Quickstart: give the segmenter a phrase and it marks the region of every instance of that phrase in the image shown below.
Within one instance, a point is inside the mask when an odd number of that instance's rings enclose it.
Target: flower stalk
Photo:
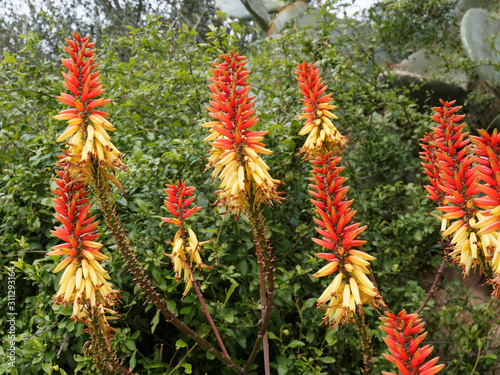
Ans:
[[[199,253],[201,243],[199,243],[195,233],[191,228],[187,229],[188,235],[186,233],[185,220],[193,214],[203,208],[199,206],[189,207],[196,197],[196,195],[191,196],[196,187],[186,186],[186,182],[181,184],[178,180],[176,184],[167,185],[167,189],[164,189],[167,195],[164,203],[167,208],[175,218],[162,218],[165,222],[176,225],[179,229],[176,234],[173,242],[171,242],[173,249],[172,255],[166,255],[171,258],[176,274],[177,282],[180,278],[180,274],[184,271],[184,279],[186,286],[183,296],[187,294],[191,286],[193,286],[197,295],[205,315],[214,333],[223,353],[226,357],[230,358],[205,302],[203,295],[200,290],[197,283],[192,265],[194,260],[196,266],[200,268],[204,266]]]
[[[107,171],[103,169],[97,169],[91,182],[99,206],[101,210],[111,235],[117,247],[119,253],[124,260],[125,265],[148,302],[153,304],[164,316],[167,322],[171,323],[190,338],[194,340],[198,345],[212,354],[233,371],[239,374],[245,374],[244,370],[228,357],[214,347],[207,341],[196,333],[179,319],[175,315],[167,306],[164,300],[157,291],[150,278],[140,264],[132,245],[123,226],[119,215],[116,210],[116,207],[106,175]]]
[[[255,112],[253,97],[248,96],[252,88],[246,81],[250,72],[245,67],[248,61],[237,53],[227,55],[220,55],[221,63],[216,62],[211,70],[212,76],[208,79],[212,82],[208,87],[212,91],[210,105],[206,107],[214,121],[203,124],[202,127],[209,128],[210,134],[204,141],[209,142],[212,147],[207,168],[213,168],[212,179],[220,178],[217,203],[235,213],[237,218],[244,212],[248,218],[253,232],[260,275],[260,288],[262,315],[262,324],[244,371],[248,371],[256,356],[262,342],[264,340],[264,365],[266,374],[270,373],[267,337],[266,333],[272,311],[274,294],[274,267],[272,263],[272,249],[265,236],[266,232],[265,220],[259,207],[262,203],[271,205],[280,201],[277,188],[281,181],[272,178],[268,172],[269,168],[262,158],[261,154],[272,154],[271,150],[265,148],[264,137],[268,132],[250,130],[259,120]]]

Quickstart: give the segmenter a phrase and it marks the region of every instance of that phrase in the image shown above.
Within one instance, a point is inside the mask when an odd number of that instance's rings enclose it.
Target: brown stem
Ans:
[[[258,262],[259,266],[260,282],[261,309],[262,316],[262,320],[264,320],[266,293],[265,276],[263,264],[263,260],[259,259]],[[264,365],[265,375],[270,375],[270,371],[269,348],[269,344],[267,331],[266,331],[263,338],[263,343]],[[258,258],[259,258],[259,254],[257,254]],[[261,254],[260,258],[262,258]]]
[[[261,276],[261,289],[263,289],[263,283],[264,277],[267,282],[267,287],[266,291],[267,297],[266,303],[261,302],[262,308],[262,324],[250,355],[244,369],[247,373],[251,365],[255,359],[262,341],[266,335],[267,329],[270,322],[271,314],[273,308],[274,292],[274,270],[271,247],[266,238],[266,231],[265,220],[258,206],[251,200],[249,200],[249,208],[247,212],[254,237],[254,242],[256,246],[257,259],[259,263],[259,268]],[[262,298],[263,302],[266,299]],[[263,297],[262,290],[261,297]]]
[[[245,374],[245,370],[239,366],[232,360],[214,347],[208,342],[187,326],[179,319],[175,315],[167,306],[163,298],[161,298],[150,278],[140,264],[125,230],[122,225],[120,217],[116,210],[114,199],[111,195],[110,188],[105,176],[105,172],[99,168],[95,174],[92,182],[99,207],[101,208],[107,226],[120,254],[124,260],[125,265],[148,302],[154,304],[159,311],[163,314],[167,322],[171,323],[190,338],[194,340],[198,345],[212,354],[236,373],[241,374]]]
[[[224,355],[230,358],[230,357],[226,349],[222,340],[216,327],[209,311],[206,305],[203,295],[200,290],[197,283],[195,278],[194,273],[188,261],[183,259],[183,260],[189,271],[191,276],[191,281],[199,300],[206,317],[215,335]],[[187,245],[185,241],[183,227],[181,227],[181,234],[183,241],[184,249],[186,249]]]
[[[355,316],[355,323],[358,334],[360,341],[362,352],[362,357],[364,368],[360,368],[363,375],[373,375],[373,363],[374,365],[373,356],[373,347],[371,344],[371,337],[370,337],[368,324],[366,323],[364,315],[362,310],[360,307],[359,312],[359,316],[357,313]]]
[[[437,274],[429,292],[425,299],[417,311],[416,314],[420,314],[427,304],[434,292],[436,288],[438,282],[440,278],[444,271],[445,265],[447,261],[448,252],[445,248],[445,255],[441,264],[438,270]]]

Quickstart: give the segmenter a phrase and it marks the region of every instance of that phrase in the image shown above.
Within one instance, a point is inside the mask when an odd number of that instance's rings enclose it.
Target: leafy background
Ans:
[[[238,50],[249,58],[252,84],[260,118],[259,129],[270,131],[265,143],[275,152],[266,159],[274,177],[285,181],[282,189],[288,199],[279,207],[264,210],[276,259],[276,307],[269,330],[273,374],[358,374],[361,360],[355,329],[349,326],[333,330],[320,325],[322,314],[314,304],[327,282],[310,277],[322,265],[314,256],[312,209],[307,191],[309,167],[296,154],[304,138],[296,136],[302,125],[297,119],[301,107],[293,70],[300,61],[316,61],[335,99],[338,129],[350,139],[344,160],[357,220],[367,225],[365,250],[377,257],[372,269],[385,301],[394,310],[415,311],[423,300],[441,261],[438,220],[427,214],[435,209],[426,199],[422,184],[426,183],[419,161],[419,141],[430,125],[430,108],[439,104],[433,92],[403,84],[391,71],[396,63],[426,46],[439,53],[452,49],[459,56],[448,67],[468,74],[471,83],[460,99],[471,130],[498,127],[499,100],[478,80],[472,66],[462,54],[454,1],[393,0],[380,2],[360,16],[361,21],[335,18],[343,9],[337,2],[311,1],[319,14],[313,25],[303,28],[293,22],[279,35],[267,39],[252,21],[228,19],[208,0],[165,1],[162,6],[141,0],[76,2],[66,1],[45,1],[42,9],[33,4],[29,15],[17,15],[14,5],[5,4],[6,14],[0,18],[0,46],[4,55],[0,67],[0,267],[16,266],[17,349],[15,370],[9,367],[4,355],[8,345],[6,315],[0,314],[0,374],[95,374],[91,361],[82,355],[82,347],[88,339],[81,324],[69,320],[70,310],[50,305],[60,276],[52,273],[56,260],[43,254],[57,242],[49,233],[55,224],[51,207],[53,168],[60,146],[54,143],[63,126],[50,118],[63,108],[53,97],[64,91],[61,74],[64,38],[72,31],[90,32],[99,44],[99,61],[107,96],[114,100],[107,108],[118,131],[113,136],[114,143],[124,154],[128,170],[118,174],[127,195],[116,192],[118,207],[143,264],[170,305],[185,322],[212,341],[210,329],[192,293],[181,300],[183,285],[177,284],[165,253],[170,251],[168,243],[175,231],[159,219],[169,214],[163,206],[165,184],[179,179],[197,187],[197,204],[204,207],[189,223],[201,240],[209,240],[202,257],[213,269],[198,275],[210,309],[233,358],[246,359],[253,345],[260,315],[258,272],[248,220],[221,216],[214,205],[216,188],[205,169],[206,146],[200,124],[207,121],[208,70],[218,53]],[[115,345],[126,366],[141,374],[230,374],[228,370],[159,317],[138,292],[103,227],[104,243],[112,259],[105,265],[122,295]],[[470,297],[475,285],[464,285],[450,266],[438,285],[440,299],[432,300],[422,315],[431,331],[427,340],[435,345],[448,374],[495,374],[498,357],[498,308],[488,298],[489,291]],[[384,350],[376,311],[367,309],[376,357]],[[6,311],[7,280],[5,271],[0,277],[1,288],[0,311]],[[376,358],[375,371],[396,369],[385,360]],[[254,372],[262,373],[258,355]],[[379,60],[381,50],[388,58]],[[472,284],[482,284],[478,276]]]

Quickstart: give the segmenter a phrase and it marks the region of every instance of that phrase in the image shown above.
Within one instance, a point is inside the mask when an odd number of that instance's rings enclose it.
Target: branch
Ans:
[[[445,245],[445,255],[441,264],[438,270],[437,274],[429,292],[427,296],[417,311],[416,314],[420,314],[427,304],[434,292],[436,288],[438,282],[440,278],[444,271],[445,265],[447,261],[448,252]],[[442,249],[444,244],[442,241]]]
[[[174,325],[188,337],[192,339],[200,346],[212,354],[229,367],[230,369],[239,374],[245,374],[244,370],[233,361],[215,348],[209,343],[181,321],[175,315],[167,306],[163,298],[161,298],[151,280],[141,265],[133,249],[127,234],[121,222],[119,215],[116,210],[115,202],[111,194],[109,183],[106,179],[106,172],[98,168],[91,181],[98,204],[101,209],[106,223],[120,255],[124,260],[125,265],[148,302],[154,304],[159,311],[163,314],[167,321]]]
[[[273,302],[274,298],[274,270],[271,247],[266,238],[266,231],[265,220],[259,208],[253,200],[249,198],[249,203],[250,209],[247,210],[248,217],[251,224],[252,230],[254,237],[254,242],[256,246],[256,252],[259,265],[259,269],[261,274],[261,298],[263,295],[262,293],[264,277],[267,282],[267,299],[264,305],[264,297],[261,302],[262,308],[262,324],[250,356],[245,366],[245,371],[248,372],[251,365],[255,359],[262,341],[267,335],[267,329],[270,322],[271,313],[274,306]]]

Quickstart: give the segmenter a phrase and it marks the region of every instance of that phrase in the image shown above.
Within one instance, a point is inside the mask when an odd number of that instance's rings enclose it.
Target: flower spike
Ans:
[[[84,321],[88,311],[87,305],[100,311],[115,314],[110,308],[117,303],[118,293],[108,281],[110,277],[99,262],[110,258],[100,252],[103,246],[97,239],[101,236],[97,228],[99,223],[92,214],[89,193],[83,182],[74,182],[70,176],[68,165],[61,160],[58,164],[60,168],[57,172],[59,178],[54,179],[58,187],[52,190],[57,195],[53,200],[56,212],[55,217],[62,225],[62,227],[56,227],[50,232],[56,237],[65,242],[53,247],[48,256],[66,256],[52,272],[56,273],[65,270],[59,282],[59,290],[54,299],[55,304],[73,304],[73,312],[71,317],[76,320]]]
[[[215,63],[211,70],[212,76],[209,80],[213,83],[208,86],[212,92],[210,106],[206,106],[214,120],[200,126],[209,128],[210,134],[204,141],[211,142],[212,149],[207,168],[213,167],[212,178],[218,177],[221,181],[218,193],[218,203],[222,206],[226,206],[238,216],[247,208],[250,191],[254,192],[255,200],[259,203],[271,204],[279,201],[277,186],[282,182],[272,178],[268,172],[269,168],[260,155],[273,153],[265,147],[263,140],[268,131],[254,131],[249,129],[260,121],[255,113],[253,97],[248,95],[252,87],[245,81],[250,73],[245,67],[248,61],[237,53],[229,55],[220,55],[223,63]]]
[[[185,181],[182,185],[179,180],[174,184],[167,185],[167,189],[164,189],[167,195],[165,201],[165,205],[175,218],[161,218],[166,222],[180,227],[175,235],[174,240],[169,242],[172,247],[172,254],[167,256],[171,258],[176,276],[176,280],[179,281],[184,271],[184,280],[186,287],[183,296],[187,295],[192,285],[192,266],[194,261],[197,267],[204,267],[200,254],[200,248],[205,242],[199,243],[195,233],[191,228],[187,229],[187,236],[184,224],[185,220],[194,213],[199,211],[202,207],[199,206],[189,207],[196,197],[196,195],[191,196],[196,188],[192,186],[187,186]]]
[[[330,110],[338,108],[330,104],[332,100],[332,94],[324,94],[327,88],[324,84],[323,80],[319,75],[319,70],[314,63],[310,66],[306,61],[302,64],[298,64],[295,72],[298,83],[299,81],[300,91],[304,98],[300,99],[304,104],[303,112],[298,119],[306,119],[304,126],[300,131],[298,135],[304,135],[309,134],[304,145],[299,152],[310,158],[316,157],[317,153],[325,153],[329,151],[339,154],[341,148],[345,148],[347,141],[345,137],[340,134],[330,119],[339,119]]]
[[[471,137],[475,147],[472,150],[474,154],[475,168],[479,178],[484,184],[476,184],[476,187],[485,195],[474,199],[474,204],[482,209],[480,218],[476,224],[476,228],[479,230],[478,235],[483,236],[487,236],[491,240],[488,246],[485,247],[485,259],[489,264],[494,277],[486,283],[493,285],[493,297],[500,299],[500,242],[498,240],[500,225],[500,144],[499,145],[500,137],[496,128],[491,135],[485,130],[478,130],[480,136]]]
[[[68,73],[62,72],[65,79],[64,84],[70,93],[62,93],[56,99],[73,108],[61,112],[52,118],[59,120],[66,120],[68,125],[62,134],[57,138],[56,142],[66,141],[68,148],[64,161],[67,163],[72,179],[79,178],[88,184],[91,173],[90,168],[94,160],[113,171],[117,168],[125,169],[120,153],[113,144],[107,132],[116,130],[108,120],[109,114],[95,109],[109,103],[111,99],[97,98],[106,91],[99,80],[101,71],[96,71],[97,67],[95,55],[96,50],[91,48],[96,44],[89,40],[90,36],[83,38],[78,33],[73,36],[74,40],[67,40],[68,46],[64,47],[70,58],[61,60]],[[113,183],[117,183],[117,179],[112,179]]]
[[[369,266],[374,257],[362,251],[354,248],[367,242],[356,238],[367,228],[357,223],[351,224],[350,222],[356,212],[349,208],[352,202],[347,200],[346,195],[348,188],[341,185],[348,179],[339,175],[343,168],[337,166],[342,158],[332,156],[332,151],[325,155],[319,154],[316,159],[310,161],[313,165],[311,183],[309,193],[316,199],[311,199],[316,208],[316,230],[322,238],[312,238],[313,241],[330,252],[316,254],[317,257],[329,261],[326,265],[312,276],[317,277],[324,277],[336,273],[333,280],[316,302],[326,310],[324,322],[335,327],[339,324],[347,324],[362,305],[366,303],[375,308],[383,303],[377,289],[369,279]]]
[[[423,328],[424,324],[417,314],[407,314],[404,309],[396,315],[386,311],[386,316],[380,318],[385,324],[379,328],[387,334],[383,339],[388,347],[391,354],[383,353],[383,356],[397,367],[401,374],[410,375],[432,375],[436,374],[444,368],[444,364],[437,364],[439,357],[426,361],[427,357],[431,354],[434,348],[428,345],[419,348],[421,343],[428,334]],[[382,374],[387,375],[397,375],[393,373],[383,371]]]
[[[430,194],[428,197],[433,200],[438,201],[440,205],[437,209],[443,213],[441,220],[442,224],[441,228],[443,237],[449,237],[453,250],[450,255],[454,263],[461,266],[465,275],[469,273],[470,269],[480,264],[481,249],[485,255],[492,243],[496,244],[496,240],[493,236],[485,234],[478,229],[477,222],[482,220],[483,216],[475,207],[477,202],[474,198],[480,191],[476,185],[477,179],[476,171],[472,164],[474,160],[469,153],[471,146],[466,132],[462,132],[467,124],[459,122],[465,117],[456,113],[463,107],[459,106],[453,107],[456,101],[448,102],[440,100],[442,106],[433,108],[436,113],[430,118],[440,125],[432,128],[432,133],[428,133],[422,140],[423,152],[421,152],[422,163],[431,182],[426,188]]]

